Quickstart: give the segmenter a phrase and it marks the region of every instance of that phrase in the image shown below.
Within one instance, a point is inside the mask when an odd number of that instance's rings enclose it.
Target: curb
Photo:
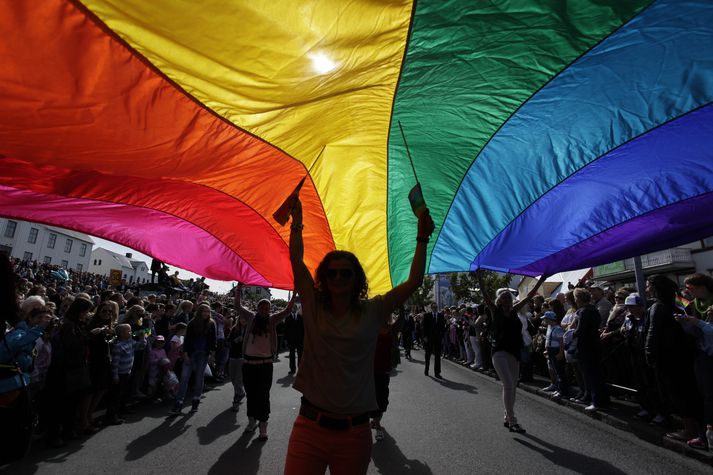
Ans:
[[[612,401],[612,408],[588,413],[584,410],[585,406],[566,399],[552,398],[550,393],[544,392],[540,387],[520,382],[518,388],[531,394],[536,395],[553,403],[584,414],[593,419],[630,433],[647,442],[678,453],[713,467],[713,452],[694,449],[690,448],[685,442],[678,441],[665,437],[665,432],[661,429],[640,421],[618,414],[622,409],[616,406],[623,406],[615,400]],[[497,381],[498,379],[484,372],[473,370],[467,366],[443,357],[441,360],[462,368],[482,377]]]

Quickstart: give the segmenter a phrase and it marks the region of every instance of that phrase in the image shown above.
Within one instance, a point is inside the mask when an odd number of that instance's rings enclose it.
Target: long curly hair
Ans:
[[[367,298],[368,292],[368,282],[364,271],[357,257],[352,252],[335,250],[327,253],[320,263],[316,271],[315,286],[320,292],[323,306],[327,308],[331,306],[331,296],[326,286],[328,269],[330,263],[336,260],[346,260],[352,265],[354,284],[350,302],[351,307],[358,307],[361,299]]]

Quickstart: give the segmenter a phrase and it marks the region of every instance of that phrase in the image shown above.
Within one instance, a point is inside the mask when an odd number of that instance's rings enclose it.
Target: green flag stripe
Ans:
[[[436,236],[464,175],[479,152],[496,131],[523,102],[577,58],[634,16],[652,0],[574,0],[564,3],[557,0],[516,0],[483,3],[464,0],[437,1],[416,3],[409,44],[396,95],[389,137],[388,197],[389,256],[392,282],[395,286],[406,279],[414,249],[415,220],[406,195],[415,183],[397,123],[402,122],[427,205],[436,224]],[[429,245],[429,255],[434,243],[433,239]]]

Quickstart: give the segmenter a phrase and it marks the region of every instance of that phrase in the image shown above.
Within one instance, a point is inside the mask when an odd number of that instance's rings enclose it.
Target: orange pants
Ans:
[[[370,462],[372,441],[370,426],[368,422],[361,424],[346,431],[338,431],[325,428],[321,426],[316,422],[299,415],[294,424],[289,441],[285,470],[285,475],[321,475],[325,473],[328,466],[332,475],[362,475],[366,473]]]

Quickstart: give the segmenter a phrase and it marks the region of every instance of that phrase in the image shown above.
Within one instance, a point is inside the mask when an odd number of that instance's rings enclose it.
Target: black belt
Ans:
[[[365,413],[353,416],[340,416],[328,415],[313,407],[303,402],[300,408],[300,414],[306,418],[316,422],[321,426],[331,430],[344,431],[348,430],[352,427],[360,425],[369,421],[369,414]]]

